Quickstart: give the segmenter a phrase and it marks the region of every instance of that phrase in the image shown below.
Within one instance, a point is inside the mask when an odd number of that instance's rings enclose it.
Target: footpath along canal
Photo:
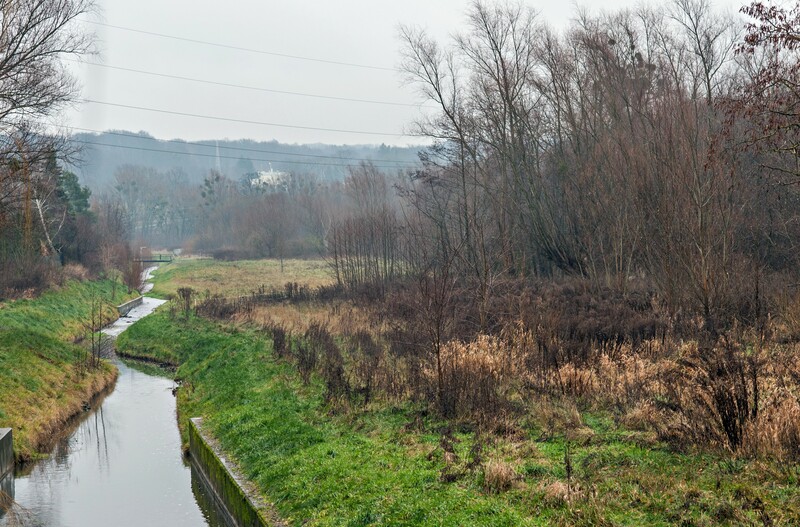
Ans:
[[[49,527],[163,526],[176,527],[203,526],[222,527],[226,524],[181,451],[181,441],[177,425],[175,397],[171,394],[175,383],[170,379],[143,373],[116,360],[119,376],[113,391],[99,400],[56,441],[48,457],[20,469],[2,482],[2,489],[12,497],[14,504],[9,512],[0,514],[0,526]],[[143,303],[103,332],[116,337],[135,321],[151,313],[163,301],[146,297]]]

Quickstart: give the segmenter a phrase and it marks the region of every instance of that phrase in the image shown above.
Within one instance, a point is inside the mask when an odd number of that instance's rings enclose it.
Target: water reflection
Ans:
[[[32,527],[57,526],[68,527],[165,525],[172,527],[207,525],[221,527],[225,524],[204,494],[204,489],[193,485],[190,468],[182,457],[180,437],[176,426],[175,401],[171,393],[172,381],[139,372],[120,363],[118,367],[120,374],[114,392],[105,398],[100,406],[75,425],[73,431],[56,442],[49,457],[20,472],[1,488],[17,501],[11,510],[17,513],[0,517],[0,526],[8,527],[15,524],[13,516],[21,517],[23,525]]]
[[[7,511],[11,508],[14,500],[14,477],[12,472],[0,479],[0,520],[5,516]]]
[[[193,494],[200,508],[206,516],[218,518],[219,524],[228,526],[235,527],[235,522],[222,512],[223,505],[218,502],[212,490],[207,487],[205,478],[198,473],[198,469],[194,464],[190,464],[191,472],[191,485]]]

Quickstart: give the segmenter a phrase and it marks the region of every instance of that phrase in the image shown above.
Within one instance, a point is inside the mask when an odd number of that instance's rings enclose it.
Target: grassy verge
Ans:
[[[81,338],[85,332],[84,325],[90,316],[92,301],[103,301],[104,317],[109,320],[116,318],[115,305],[130,299],[121,286],[110,281],[91,282],[70,282],[57,290],[47,292],[37,298],[4,303],[0,308],[0,427],[13,427],[15,455],[20,459],[35,457],[37,449],[46,443],[66,422],[70,417],[81,411],[83,404],[112,383],[116,377],[116,371],[112,365],[103,363],[98,369],[88,370],[80,365],[86,350],[72,342]]]
[[[479,435],[468,426],[438,421],[412,405],[375,404],[342,412],[324,400],[322,383],[315,380],[305,386],[293,367],[274,358],[269,340],[251,329],[223,326],[204,320],[171,319],[163,311],[141,321],[120,337],[119,347],[154,359],[167,354],[181,365],[177,373],[184,381],[178,400],[181,421],[190,416],[201,416],[227,452],[234,456],[283,517],[293,525],[697,525],[791,525],[800,523],[800,473],[796,465],[784,465],[703,454],[680,454],[618,426],[606,415],[584,412],[577,417],[582,424],[567,443],[552,421],[576,419],[553,402],[552,407],[522,421],[512,434]],[[166,335],[171,335],[171,349],[160,348]]]
[[[286,282],[296,282],[314,287],[331,283],[326,263],[321,260],[285,260],[282,271],[278,260],[257,260],[224,262],[207,259],[197,259],[185,258],[176,260],[169,264],[162,264],[154,274],[152,295],[164,298],[175,294],[178,288],[191,287],[202,293],[219,294],[226,296],[248,295],[262,286],[269,288],[276,287],[281,288]]]

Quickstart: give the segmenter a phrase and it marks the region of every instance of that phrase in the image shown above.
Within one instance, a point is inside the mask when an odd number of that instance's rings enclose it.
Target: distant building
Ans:
[[[287,190],[290,182],[291,177],[289,173],[275,170],[274,171],[270,165],[269,171],[260,171],[256,172],[255,177],[250,180],[251,186],[266,190]]]

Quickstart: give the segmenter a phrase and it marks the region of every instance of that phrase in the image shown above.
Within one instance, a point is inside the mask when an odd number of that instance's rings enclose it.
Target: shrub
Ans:
[[[501,414],[504,401],[501,391],[506,375],[511,372],[511,367],[508,363],[508,348],[498,338],[482,335],[475,342],[466,343],[451,341],[442,346],[441,359],[444,382],[444,389],[439,402],[444,413],[449,416],[473,417],[479,419],[491,419]],[[429,364],[424,372],[431,387],[427,393],[435,392],[434,387],[437,381],[437,372],[434,364]]]
[[[660,431],[662,438],[679,443],[718,445],[736,452],[742,445],[745,431],[750,421],[756,418],[758,407],[758,366],[754,356],[748,356],[738,343],[726,341],[718,346],[691,346],[687,355],[676,358],[671,368],[666,369],[660,380],[664,389],[662,393],[656,393],[655,403],[666,425]]]
[[[323,326],[315,322],[311,324],[305,334],[305,347],[298,346],[298,367],[306,381],[318,363],[318,357],[321,357],[321,369],[320,373],[326,385],[325,397],[329,400],[336,397],[345,396],[349,397],[351,390],[344,373],[344,361],[338,346],[328,330]]]
[[[513,466],[503,461],[492,460],[487,463],[484,468],[484,489],[488,492],[498,493],[506,491],[512,488],[513,484],[521,478]]]
[[[377,378],[380,372],[380,368],[383,351],[381,347],[368,332],[362,330],[357,332],[350,337],[350,353],[353,363],[352,371],[355,383],[355,391],[363,397],[363,401],[365,405],[369,403],[373,395],[377,382]]]
[[[276,325],[274,324],[265,329],[271,334],[271,336],[273,343],[273,350],[278,358],[282,358],[288,356],[287,341],[287,333],[285,329],[282,325]]]

